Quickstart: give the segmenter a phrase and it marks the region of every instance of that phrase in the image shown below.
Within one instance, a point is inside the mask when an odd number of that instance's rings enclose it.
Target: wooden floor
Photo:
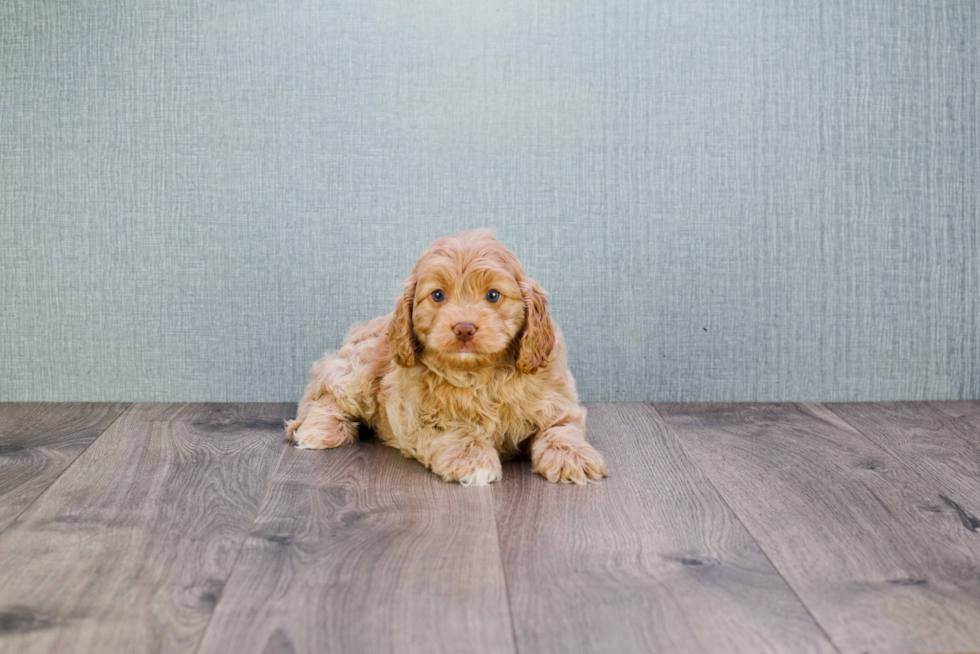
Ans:
[[[302,451],[284,444],[283,421],[296,411],[292,404],[0,404],[0,652],[521,652],[842,652],[980,652],[980,402],[879,404],[589,405],[589,438],[606,456],[611,478],[585,487],[551,485],[531,473],[526,459],[505,464],[504,479],[491,487],[467,488],[443,483],[418,464],[369,439],[335,451]]]

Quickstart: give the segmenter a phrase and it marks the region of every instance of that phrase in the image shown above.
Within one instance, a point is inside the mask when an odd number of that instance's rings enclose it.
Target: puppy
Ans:
[[[353,443],[358,422],[367,424],[387,444],[422,463],[446,481],[483,486],[502,478],[501,460],[528,448],[533,470],[550,481],[582,484],[607,476],[603,457],[586,440],[585,409],[579,405],[574,380],[566,366],[566,352],[561,333],[549,315],[546,294],[538,284],[527,276],[519,260],[486,229],[441,238],[432,244],[417,262],[392,313],[352,327],[338,353],[329,353],[314,365],[295,420],[287,422],[287,435],[301,449],[335,448]]]

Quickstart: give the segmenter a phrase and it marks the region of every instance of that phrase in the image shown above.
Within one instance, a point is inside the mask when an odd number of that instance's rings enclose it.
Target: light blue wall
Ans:
[[[6,0],[0,4],[0,400],[296,400],[311,361],[340,342],[350,323],[388,312],[419,251],[439,235],[480,226],[492,226],[552,294],[554,314],[566,333],[573,368],[584,400],[852,400],[980,397],[980,9],[967,1],[770,2],[699,1],[313,2],[151,0],[79,3]]]

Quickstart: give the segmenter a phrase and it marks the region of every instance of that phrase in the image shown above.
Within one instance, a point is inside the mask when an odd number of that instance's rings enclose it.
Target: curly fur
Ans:
[[[501,460],[528,449],[534,470],[552,482],[585,483],[607,475],[602,456],[585,440],[585,409],[579,405],[561,334],[550,315],[545,291],[527,275],[515,255],[484,229],[442,238],[433,243],[417,261],[392,314],[352,326],[341,349],[315,363],[295,420],[287,422],[287,434],[300,448],[321,449],[352,444],[358,422],[372,427],[384,442],[425,465],[445,480],[481,486],[501,479]],[[465,322],[476,326],[476,332],[468,342],[458,340],[452,326]],[[490,289],[500,292],[498,303],[486,300]],[[436,302],[431,293],[442,290],[446,300]]]

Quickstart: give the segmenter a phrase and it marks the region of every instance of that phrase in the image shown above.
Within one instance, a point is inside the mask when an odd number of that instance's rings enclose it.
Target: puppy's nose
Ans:
[[[474,335],[478,328],[473,323],[458,323],[453,326],[453,330],[458,340],[465,342],[469,341]]]

